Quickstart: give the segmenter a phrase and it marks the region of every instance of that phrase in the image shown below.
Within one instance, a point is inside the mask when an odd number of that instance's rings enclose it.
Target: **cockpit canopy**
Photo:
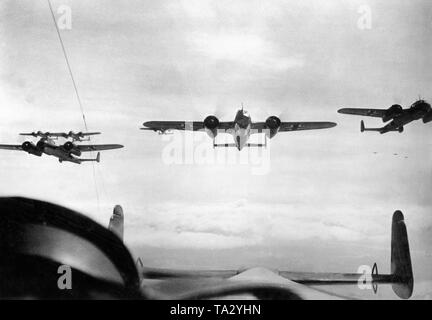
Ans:
[[[411,108],[417,108],[422,106],[429,107],[430,107],[430,104],[425,101],[426,100],[421,99],[415,102],[411,105]]]
[[[235,118],[235,123],[238,124],[239,127],[243,129],[246,129],[250,123],[250,116],[248,112],[242,109],[238,111]]]

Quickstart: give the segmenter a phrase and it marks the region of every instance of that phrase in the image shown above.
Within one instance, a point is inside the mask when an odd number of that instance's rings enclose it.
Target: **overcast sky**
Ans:
[[[422,297],[431,292],[432,271],[432,171],[431,142],[432,126],[417,122],[406,127],[404,133],[359,133],[360,118],[336,113],[340,107],[365,107],[386,108],[395,103],[408,106],[420,96],[431,101],[432,71],[432,7],[429,1],[250,1],[173,0],[169,1],[76,1],[51,0],[58,19],[62,18],[62,5],[71,8],[71,28],[61,32],[82,101],[89,129],[104,132],[91,141],[95,143],[122,143],[125,149],[102,152],[100,164],[84,164],[60,163],[51,156],[36,157],[20,152],[2,151],[0,155],[0,195],[19,195],[47,200],[81,211],[106,226],[114,204],[122,204],[126,214],[125,240],[135,256],[141,255],[149,266],[225,268],[259,264],[284,269],[356,272],[359,265],[378,262],[381,272],[389,272],[391,215],[395,209],[402,209],[407,222],[417,287],[415,293]],[[0,3],[0,143],[23,143],[18,132],[40,130],[85,130],[81,114],[46,0],[28,1],[13,0]],[[171,163],[172,147],[177,145],[185,160],[184,140],[190,136],[180,133],[164,137],[137,129],[147,120],[202,120],[213,112],[223,121],[232,121],[241,102],[256,122],[275,114],[285,121],[334,121],[339,125],[332,129],[278,134],[271,142],[270,148],[254,161],[242,162],[249,151],[212,149],[211,140],[203,133],[197,133],[189,151],[198,156],[187,163]],[[201,164],[200,155],[212,160],[222,155],[222,162]],[[382,126],[380,119],[367,118],[366,126]],[[370,10],[371,20],[363,20]]]

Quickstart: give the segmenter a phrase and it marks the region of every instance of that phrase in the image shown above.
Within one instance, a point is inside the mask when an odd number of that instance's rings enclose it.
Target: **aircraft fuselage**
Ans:
[[[234,138],[235,144],[238,150],[241,150],[246,144],[250,136],[251,132],[251,122],[252,124],[251,118],[248,112],[242,109],[237,111],[237,113],[234,120],[234,130],[232,134]]]
[[[58,158],[60,162],[65,161],[67,161],[79,164],[81,163],[81,160],[72,156],[71,153],[65,150],[60,146],[57,146],[52,140],[48,139],[41,139],[36,143],[36,148],[40,150],[43,153]]]
[[[402,113],[398,116],[394,117],[392,121],[382,128],[381,133],[385,133],[391,131],[395,131],[407,124],[413,121],[421,119],[425,117],[432,109],[429,103],[422,100],[419,100],[412,104],[410,108],[404,109]]]

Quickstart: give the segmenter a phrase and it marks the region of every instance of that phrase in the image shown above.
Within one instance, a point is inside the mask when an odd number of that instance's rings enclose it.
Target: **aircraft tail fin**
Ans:
[[[116,205],[114,208],[112,216],[111,216],[109,224],[108,229],[115,233],[121,240],[123,240],[124,228],[124,215],[122,207],[120,205]]]
[[[140,257],[138,257],[136,261],[136,266],[138,270],[140,270],[144,269],[144,266],[142,261]]]
[[[407,231],[402,212],[398,210],[394,212],[392,222],[391,247],[391,273],[397,280],[392,285],[393,290],[400,298],[407,299],[412,295],[414,282],[413,275],[408,238]]]
[[[379,274],[376,263],[374,264],[368,277],[365,277],[366,273],[333,273],[309,273],[301,272],[279,271],[279,275],[296,282],[308,285],[349,284],[365,284],[369,281],[368,278],[370,275],[371,284],[370,288],[376,293],[379,284],[391,284],[394,292],[397,296],[403,299],[409,299],[413,292],[414,281],[410,253],[406,226],[404,221],[404,217],[401,211],[398,210],[394,212],[392,219],[391,244],[391,272],[388,274]]]

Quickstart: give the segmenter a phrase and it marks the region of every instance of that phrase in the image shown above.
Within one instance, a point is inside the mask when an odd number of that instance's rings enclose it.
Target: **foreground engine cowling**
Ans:
[[[72,142],[68,141],[63,146],[64,149],[68,152],[77,156],[80,156],[81,154],[81,152]]]
[[[266,135],[268,138],[272,138],[276,135],[279,130],[281,124],[281,120],[276,116],[271,116],[267,118],[265,122],[266,124],[266,126],[269,130],[266,131]]]
[[[430,111],[423,117],[422,121],[423,119],[423,123],[427,123],[431,121],[432,121],[432,111]]]
[[[395,104],[394,104],[386,111],[384,116],[382,120],[384,121],[382,122],[386,122],[402,114],[403,113],[403,109],[401,105]]]
[[[207,133],[211,138],[215,138],[217,135],[217,129],[219,126],[219,121],[217,117],[212,115],[209,116],[204,119],[204,127]]]
[[[32,142],[27,141],[22,144],[22,149],[28,153],[38,156],[41,156],[43,152],[35,146]]]

